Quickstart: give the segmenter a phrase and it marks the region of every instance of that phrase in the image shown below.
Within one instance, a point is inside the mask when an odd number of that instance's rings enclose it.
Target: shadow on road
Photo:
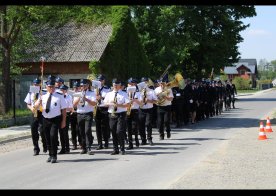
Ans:
[[[102,161],[117,160],[119,159],[113,158],[105,158],[107,159],[101,158],[96,158],[92,156],[91,157],[90,159],[76,159],[66,160],[58,159],[58,162],[87,162]]]

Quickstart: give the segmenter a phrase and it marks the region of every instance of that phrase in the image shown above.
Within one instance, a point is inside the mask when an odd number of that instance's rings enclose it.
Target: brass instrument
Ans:
[[[180,89],[184,89],[185,85],[185,83],[184,79],[180,73],[176,73],[176,74],[173,81],[169,82],[170,83],[165,84],[165,86],[163,90],[163,91],[158,94],[157,95],[158,100],[157,100],[156,104],[160,106],[162,106],[165,102],[166,101],[165,96],[166,98],[169,94],[171,88],[175,87],[179,87]]]
[[[130,103],[128,107],[127,108],[127,113],[125,113],[129,116],[131,113],[132,102],[134,97],[133,97],[136,90],[136,86],[131,86],[127,87],[127,93],[130,100]]]
[[[34,105],[37,99],[36,97],[36,93],[33,93],[33,97],[34,95],[33,99],[34,101],[33,100],[33,105]],[[38,115],[37,110],[38,109],[34,108],[35,109],[34,114],[35,119]]]
[[[117,108],[117,96],[116,95],[118,94],[115,94],[114,99],[114,104],[113,109],[111,115],[112,117],[116,117],[115,112],[116,114]],[[116,93],[118,93],[117,91]]]
[[[99,101],[96,99],[96,105],[94,107],[93,115],[94,119],[95,119],[97,112],[97,108],[99,104]],[[99,89],[97,88],[95,89],[96,93],[96,98],[97,98],[98,95],[99,97]]]

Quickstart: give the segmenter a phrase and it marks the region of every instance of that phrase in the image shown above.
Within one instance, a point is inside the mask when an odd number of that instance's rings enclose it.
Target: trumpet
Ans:
[[[81,91],[81,94],[79,103],[83,108],[85,105],[85,103],[84,99],[83,99],[86,94],[86,91]]]
[[[97,108],[100,103],[99,99],[98,101],[97,99],[96,104],[94,107],[93,117],[95,118],[97,113]],[[99,96],[99,89],[97,88],[95,89],[96,93],[96,97]]]

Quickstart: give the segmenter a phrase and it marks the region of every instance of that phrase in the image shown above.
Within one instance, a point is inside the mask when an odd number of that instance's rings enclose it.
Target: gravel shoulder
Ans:
[[[182,177],[171,185],[168,189],[276,189],[276,138],[275,134],[276,130],[276,117],[273,111],[270,115],[273,133],[266,133],[268,140],[258,140],[259,130],[259,122],[256,122],[256,127],[240,129],[233,137],[223,143],[218,150],[186,172]],[[266,124],[265,117],[262,118],[265,127]]]

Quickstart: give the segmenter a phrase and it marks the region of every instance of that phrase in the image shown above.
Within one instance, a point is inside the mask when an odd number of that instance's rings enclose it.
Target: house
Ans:
[[[130,76],[140,77],[144,75],[149,64],[135,28],[130,19],[122,20],[121,28],[114,30],[112,24],[103,24],[99,25],[68,23],[61,26],[46,26],[39,30],[34,34],[38,43],[32,48],[27,49],[28,58],[22,59],[18,66],[24,68],[29,68],[23,72],[20,79],[17,84],[19,91],[15,100],[20,100],[16,107],[25,107],[24,99],[34,78],[41,75],[41,71],[40,67],[42,63],[39,58],[43,56],[47,59],[44,63],[44,81],[50,75],[62,76],[67,86],[72,87],[73,82],[87,77],[92,73],[91,68],[91,63],[96,67],[94,73],[102,73],[107,77],[107,82],[111,81],[114,76],[125,80]]]
[[[257,60],[255,59],[240,59],[239,61],[232,66],[230,66],[224,67],[224,72],[228,77],[228,79],[233,79],[238,76],[246,79],[250,79],[252,82],[252,88],[255,88],[256,86],[257,72],[258,74],[257,67]]]

